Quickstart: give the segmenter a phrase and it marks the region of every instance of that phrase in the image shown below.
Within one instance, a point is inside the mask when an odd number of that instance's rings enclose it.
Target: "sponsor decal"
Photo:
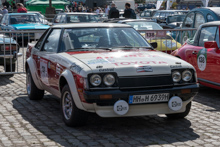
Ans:
[[[42,82],[47,85],[49,84],[48,79],[48,61],[41,58],[40,61],[40,74]]]
[[[170,68],[182,68],[182,65],[170,65]]]
[[[169,64],[167,62],[161,61],[135,61],[131,62],[123,62],[111,63],[117,66],[126,65],[134,65],[138,64],[139,65],[154,64]]]
[[[53,63],[49,62],[48,63],[48,69],[54,70],[55,72],[55,65]]]
[[[102,64],[109,63],[109,62],[101,57],[97,57],[97,58],[93,60],[89,60],[88,63],[89,64]]]
[[[204,71],[206,67],[207,61],[207,52],[206,48],[204,48],[200,50],[197,56],[197,63],[199,70]]]
[[[137,66],[137,70],[136,68],[137,73],[142,72],[153,72],[153,70],[151,66],[139,66],[138,68]]]
[[[114,72],[114,68],[108,68],[106,69],[99,69],[99,72]]]
[[[129,106],[127,102],[123,100],[118,100],[114,105],[114,112],[119,115],[124,115],[128,112],[129,108]]]
[[[175,111],[179,111],[182,107],[182,103],[183,103],[181,98],[177,96],[173,96],[173,98],[172,96],[168,102],[168,105],[171,110]]]
[[[59,75],[60,75],[63,69],[62,68],[59,64],[57,64],[56,69],[56,74]]]
[[[75,63],[73,63],[70,67],[70,69],[74,72],[78,74],[82,71],[83,68],[78,65]]]
[[[103,66],[99,65],[101,66],[96,66],[97,70],[99,68],[103,68]]]

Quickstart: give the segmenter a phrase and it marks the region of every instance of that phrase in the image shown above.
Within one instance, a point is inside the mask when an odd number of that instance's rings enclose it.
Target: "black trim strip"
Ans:
[[[204,79],[198,78],[198,80],[203,82],[217,86],[219,86],[220,88],[220,84],[218,83],[217,83],[210,81]]]

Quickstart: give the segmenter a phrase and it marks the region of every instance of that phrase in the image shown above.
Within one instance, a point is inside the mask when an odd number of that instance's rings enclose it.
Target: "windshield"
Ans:
[[[110,48],[114,49],[115,48],[120,48],[124,49],[132,47],[147,47],[151,48],[151,47],[145,39],[136,31],[132,28],[77,28],[75,29],[65,29],[63,35],[61,43],[61,48],[60,52],[71,50],[87,49],[99,49]]]
[[[154,22],[127,22],[127,24],[132,26],[134,29],[139,30],[162,30],[162,27],[158,24]]]
[[[179,22],[183,22],[183,21],[185,17],[185,15],[177,15],[179,16],[174,16],[168,17],[168,23]]]
[[[37,15],[11,15],[10,18],[10,24],[20,24],[35,23],[40,23],[40,21]]]
[[[93,15],[79,14],[75,14],[73,15],[67,15],[67,23],[71,23],[84,22],[98,22],[99,20],[99,19],[98,15]]]

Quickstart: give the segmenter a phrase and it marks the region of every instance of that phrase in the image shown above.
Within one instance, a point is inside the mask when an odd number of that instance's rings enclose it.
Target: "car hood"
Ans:
[[[152,75],[167,74],[171,74],[171,70],[173,69],[180,68],[193,68],[190,64],[180,59],[162,52],[156,51],[148,51],[144,50],[146,51],[126,51],[98,52],[86,52],[82,53],[70,52],[67,53],[67,55],[71,61],[71,56],[72,58],[74,63],[76,58],[77,59],[92,70],[93,73],[108,72],[115,72],[120,76],[124,76],[145,75]]]
[[[14,39],[9,37],[2,34],[0,34],[0,44],[17,44],[17,43]]]
[[[50,27],[48,25],[40,24],[13,24],[15,25],[10,25],[12,26],[17,30],[36,30],[34,29],[41,30],[47,29]]]

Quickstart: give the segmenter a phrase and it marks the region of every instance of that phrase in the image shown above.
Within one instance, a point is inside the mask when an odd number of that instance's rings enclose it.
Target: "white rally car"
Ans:
[[[61,98],[61,103],[62,115],[65,123],[69,126],[77,126],[85,124],[89,112],[93,112],[102,117],[116,117],[139,116],[161,114],[165,114],[171,118],[182,118],[189,114],[191,106],[191,101],[198,91],[198,87],[195,69],[188,63],[182,60],[167,54],[154,50],[152,46],[156,47],[155,43],[150,44],[135,30],[131,26],[122,24],[98,23],[89,23],[85,24],[73,24],[53,26],[45,32],[36,44],[29,44],[27,50],[26,70],[27,74],[27,91],[28,95],[31,100],[39,100],[43,98],[45,90],[58,97]]]

